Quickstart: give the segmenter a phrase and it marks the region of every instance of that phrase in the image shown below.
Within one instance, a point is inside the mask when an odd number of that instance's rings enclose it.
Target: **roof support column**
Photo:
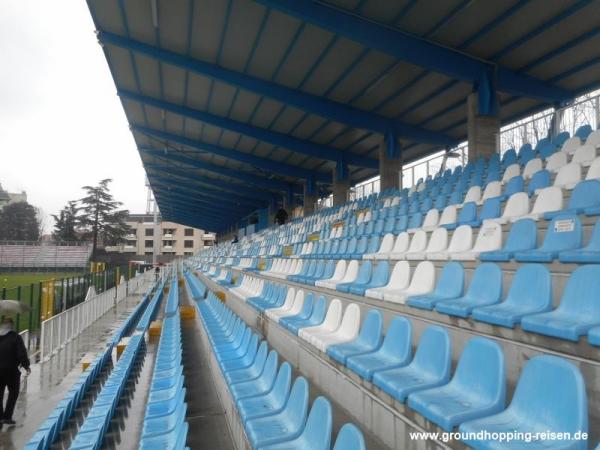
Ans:
[[[341,160],[336,163],[336,166],[333,171],[333,183],[332,187],[333,201],[333,206],[339,206],[343,204],[347,201],[347,194],[350,187],[350,182],[348,168],[346,161]]]
[[[269,205],[267,209],[267,223],[268,221],[267,227],[271,226],[275,224],[275,216],[279,208],[278,203],[275,199],[272,199],[269,203]]]
[[[304,216],[312,214],[315,210],[315,205],[318,200],[318,191],[314,179],[310,179],[305,181],[304,187],[304,191],[303,202],[304,203],[303,210]]]
[[[467,99],[468,137],[469,161],[475,161],[481,157],[488,157],[499,151],[500,125],[500,121],[498,113],[498,104],[496,92],[495,74],[491,71],[486,71],[482,76],[473,93],[471,93]]]
[[[382,192],[389,189],[401,189],[401,179],[400,175],[402,168],[402,160],[401,149],[398,137],[394,132],[388,132],[382,141],[379,146],[378,152],[379,160],[380,190]]]

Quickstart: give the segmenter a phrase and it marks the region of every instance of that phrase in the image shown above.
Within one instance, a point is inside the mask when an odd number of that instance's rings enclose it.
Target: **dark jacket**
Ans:
[[[5,335],[0,337],[0,370],[11,369],[16,369],[20,366],[25,369],[29,369],[30,363],[22,337],[14,331],[10,331]]]

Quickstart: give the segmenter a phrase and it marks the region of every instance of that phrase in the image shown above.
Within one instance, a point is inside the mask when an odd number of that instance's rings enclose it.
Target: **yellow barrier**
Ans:
[[[293,247],[292,245],[288,245],[283,247],[283,251],[282,252],[283,256],[291,256],[293,252]]]
[[[307,240],[310,242],[311,241],[319,241],[320,239],[320,233],[314,233],[310,235],[309,235]]]
[[[54,279],[50,280],[44,281],[41,284],[42,288],[41,309],[40,313],[42,321],[50,318],[53,316],[54,304],[54,296],[55,292]]]

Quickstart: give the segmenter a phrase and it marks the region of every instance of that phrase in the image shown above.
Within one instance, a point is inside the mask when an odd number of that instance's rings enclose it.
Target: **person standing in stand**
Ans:
[[[12,318],[8,317],[3,317],[0,323],[0,415],[1,423],[8,425],[16,425],[12,417],[19,394],[21,373],[18,367],[21,367],[26,370],[27,374],[31,374],[30,363],[22,337],[14,330],[14,323]],[[4,392],[8,388],[8,395],[6,403],[4,405]]]

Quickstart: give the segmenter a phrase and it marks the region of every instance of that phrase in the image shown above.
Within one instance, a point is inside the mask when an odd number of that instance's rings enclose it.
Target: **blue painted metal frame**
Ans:
[[[358,109],[330,100],[237,72],[226,69],[137,41],[104,31],[98,31],[98,37],[101,42],[130,50],[134,52],[144,54],[158,60],[214,79],[218,79],[230,84],[285,103],[324,117],[359,128],[368,129],[381,133],[392,128],[407,138],[444,145],[453,142],[452,138],[427,130]]]
[[[472,82],[479,82],[490,69],[495,71],[499,90],[527,97],[535,98],[548,102],[564,102],[573,98],[573,94],[566,90],[533,78],[456,51],[406,33],[386,27],[336,9],[330,6],[310,0],[255,0],[257,2],[346,37],[373,49],[379,50],[416,65],[445,74],[456,79]]]
[[[167,141],[176,143],[205,152],[217,154],[226,158],[236,160],[270,172],[292,177],[306,179],[314,177],[316,181],[324,183],[331,183],[331,175],[311,171],[294,166],[262,158],[239,151],[214,145],[199,141],[175,134],[170,133],[139,125],[131,125],[132,130],[143,134]]]

